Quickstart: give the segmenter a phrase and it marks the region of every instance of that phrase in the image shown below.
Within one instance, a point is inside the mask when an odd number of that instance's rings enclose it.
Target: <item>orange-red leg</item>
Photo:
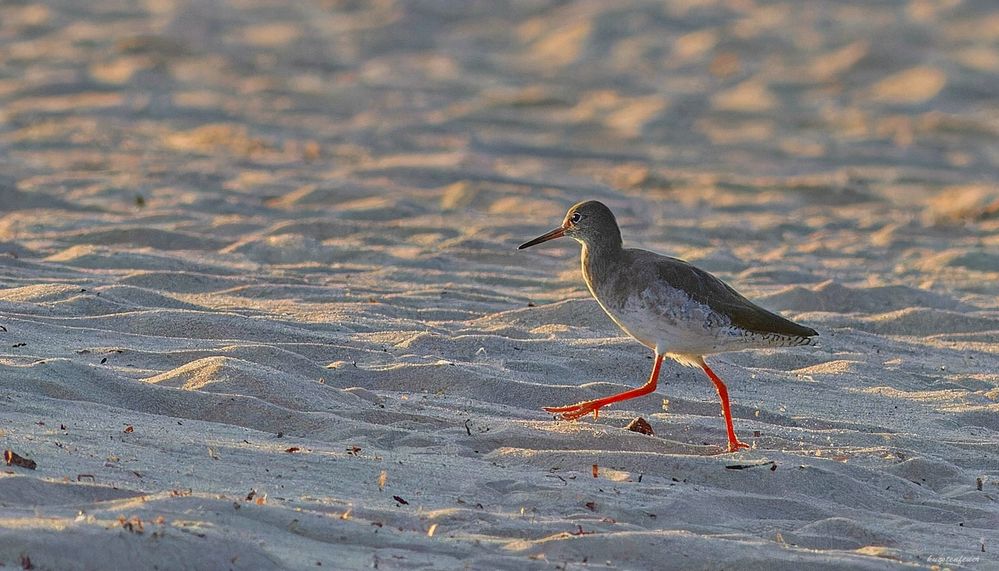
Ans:
[[[645,395],[655,391],[662,361],[663,355],[656,354],[652,372],[648,381],[641,387],[598,399],[585,401],[570,405],[558,407],[543,407],[545,411],[558,414],[565,420],[573,421],[592,412],[597,419],[601,407],[617,402]]]
[[[713,382],[720,398],[723,415],[725,420],[728,438],[728,448],[729,452],[736,452],[741,448],[749,448],[750,446],[738,440],[735,433],[731,414],[727,388],[723,381],[711,370],[702,358],[699,363],[704,371]]]

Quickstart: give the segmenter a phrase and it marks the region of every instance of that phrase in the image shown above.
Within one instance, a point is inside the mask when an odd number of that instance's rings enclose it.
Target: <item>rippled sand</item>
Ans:
[[[335,2],[55,0],[4,4],[0,27],[0,446],[37,461],[37,470],[0,465],[0,565],[53,569],[471,568],[478,569],[991,568],[999,564],[999,102],[999,10],[991,0],[883,2]],[[730,353],[710,360],[730,388],[737,432],[754,449],[719,455],[725,437],[716,394],[699,371],[668,365],[658,394],[607,408],[595,422],[558,423],[539,409],[638,386],[649,372],[651,354],[615,329],[580,281],[576,244],[565,240],[518,253],[515,246],[558,224],[566,207],[581,199],[601,199],[617,212],[627,243],[685,258],[719,275],[763,305],[820,330],[820,348]],[[650,421],[656,437],[622,430],[637,415]]]

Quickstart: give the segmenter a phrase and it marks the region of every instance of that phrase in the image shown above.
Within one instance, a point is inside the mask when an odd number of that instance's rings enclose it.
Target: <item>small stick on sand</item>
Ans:
[[[4,461],[8,466],[13,465],[28,469],[35,470],[37,466],[37,463],[31,459],[25,458],[15,453],[11,450],[8,449],[4,451]]]

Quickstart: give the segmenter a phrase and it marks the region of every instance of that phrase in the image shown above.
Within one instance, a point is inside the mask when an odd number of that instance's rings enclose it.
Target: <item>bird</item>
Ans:
[[[590,200],[577,203],[569,208],[560,226],[519,246],[520,250],[563,237],[572,238],[581,244],[582,275],[589,291],[603,310],[620,329],[654,352],[654,364],[648,381],[641,387],[605,397],[563,406],[543,407],[547,411],[572,422],[592,412],[596,419],[603,406],[653,393],[656,389],[662,361],[667,357],[682,365],[701,368],[713,383],[719,397],[727,434],[727,450],[731,453],[750,446],[736,438],[727,387],[704,360],[706,356],[734,350],[815,345],[817,330],[794,322],[755,304],[717,277],[685,261],[646,250],[624,247],[619,227],[613,212],[600,201]]]

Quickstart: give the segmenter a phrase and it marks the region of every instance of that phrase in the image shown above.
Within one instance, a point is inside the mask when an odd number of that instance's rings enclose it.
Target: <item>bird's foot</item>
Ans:
[[[728,447],[728,452],[733,453],[738,451],[743,448],[748,449],[752,447],[745,443],[738,440],[739,439],[729,440]]]
[[[605,403],[600,402],[599,400],[585,401],[570,405],[558,407],[545,407],[542,409],[549,413],[558,414],[563,420],[574,421],[592,412],[595,419],[599,417],[599,410]]]

